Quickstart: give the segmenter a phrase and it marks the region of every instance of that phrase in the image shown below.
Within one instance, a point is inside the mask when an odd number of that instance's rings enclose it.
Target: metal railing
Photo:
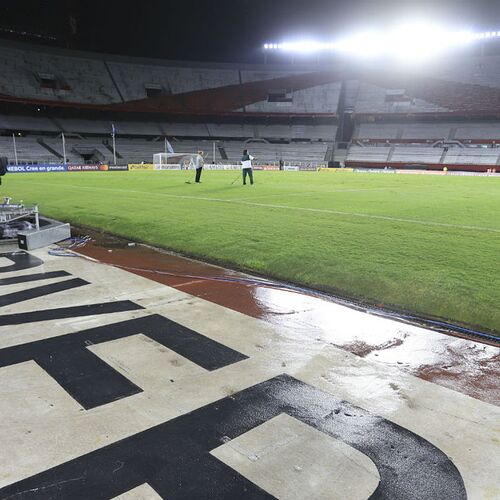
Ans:
[[[39,210],[37,205],[33,205],[32,207],[25,207],[22,202],[18,203],[11,203],[11,197],[4,197],[4,200],[2,204],[0,204],[0,223],[9,223],[26,217],[33,216],[35,219],[35,226],[38,231],[40,227],[39,220]]]

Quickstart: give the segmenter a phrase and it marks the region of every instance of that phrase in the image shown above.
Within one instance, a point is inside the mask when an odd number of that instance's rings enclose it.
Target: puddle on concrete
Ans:
[[[78,251],[83,254],[105,263],[119,266],[141,276],[175,288],[192,295],[273,324],[291,346],[301,350],[305,342],[318,346],[332,345],[362,357],[393,366],[426,380],[493,404],[500,405],[500,387],[498,383],[500,372],[500,352],[498,348],[372,315],[320,298],[289,291],[269,288],[256,284],[217,281],[218,278],[250,278],[247,275],[142,245],[137,245],[113,236],[84,231],[92,236],[93,241]]]

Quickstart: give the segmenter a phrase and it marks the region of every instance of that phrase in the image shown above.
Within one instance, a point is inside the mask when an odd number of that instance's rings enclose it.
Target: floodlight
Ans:
[[[362,32],[354,35],[349,38],[344,39],[335,44],[335,50],[364,58],[376,57],[381,55],[387,50],[387,40],[383,33],[375,32]]]
[[[324,51],[344,53],[363,58],[372,58],[385,56],[394,57],[408,62],[421,61],[440,54],[449,49],[470,43],[474,40],[482,40],[500,37],[500,31],[492,31],[477,33],[465,30],[455,31],[426,22],[402,24],[386,31],[374,31],[358,32],[336,41],[297,40],[278,43],[265,43],[264,50],[279,50],[288,52],[307,53],[314,53]]]

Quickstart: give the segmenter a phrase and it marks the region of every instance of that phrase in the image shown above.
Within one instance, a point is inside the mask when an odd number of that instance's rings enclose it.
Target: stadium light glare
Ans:
[[[342,40],[336,44],[335,49],[340,52],[364,58],[369,58],[378,56],[383,54],[386,49],[386,41],[382,33],[374,32],[366,32],[364,33],[359,33],[349,38]]]
[[[301,41],[286,42],[279,44],[279,48],[284,51],[291,52],[307,53],[318,52],[328,50],[333,45],[329,43],[318,42],[311,40],[303,40]]]
[[[425,60],[440,55],[445,51],[471,43],[475,40],[487,40],[500,37],[500,31],[493,31],[478,33],[465,30],[458,31],[449,29],[426,22],[402,24],[390,30],[384,31],[370,31],[355,33],[342,39],[329,41],[305,40],[285,41],[278,43],[264,43],[264,49],[299,53],[334,52],[343,53],[362,58],[391,57],[409,62]]]
[[[427,59],[440,54],[449,49],[460,44],[461,37],[456,33],[450,32],[433,25],[423,24],[412,24],[408,25],[403,25],[388,34],[387,52],[398,59],[403,60],[410,63]]]

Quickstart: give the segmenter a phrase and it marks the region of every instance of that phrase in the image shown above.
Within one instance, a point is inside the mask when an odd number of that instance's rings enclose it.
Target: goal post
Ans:
[[[161,153],[157,153],[153,155],[153,162],[155,170],[166,170],[185,169],[189,169],[193,164],[194,158],[198,154],[187,154],[167,153],[163,152]]]

